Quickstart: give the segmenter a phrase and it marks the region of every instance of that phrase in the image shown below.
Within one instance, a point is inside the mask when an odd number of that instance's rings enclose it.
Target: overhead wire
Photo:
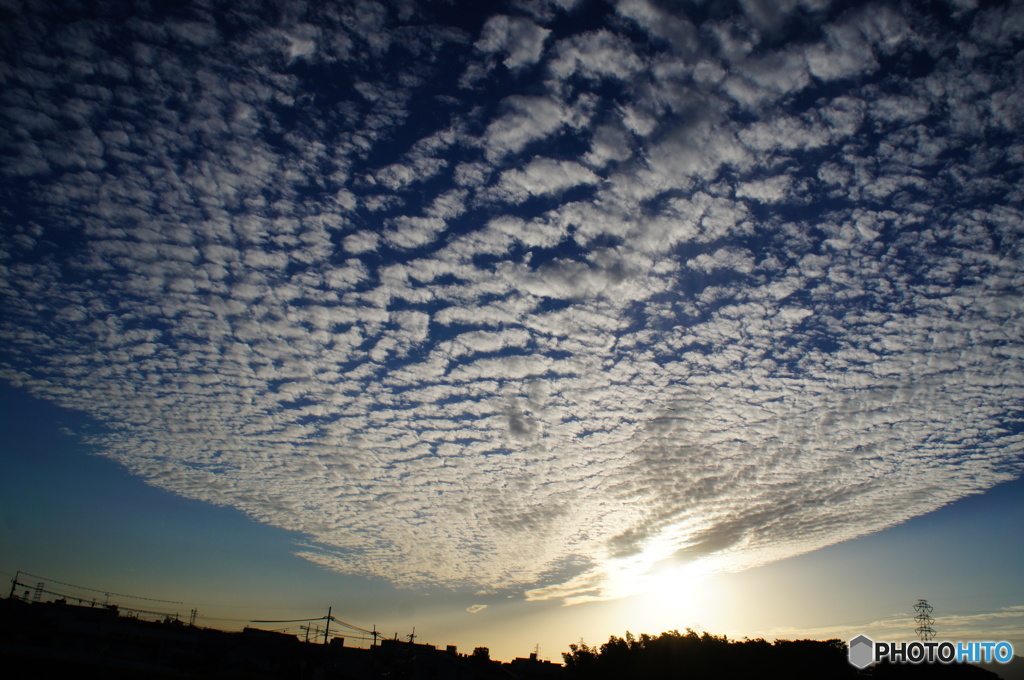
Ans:
[[[128,598],[162,603],[177,604],[185,604],[180,601],[171,601],[139,596],[129,595],[93,588],[86,587],[67,583],[22,571],[17,573],[31,577],[43,582],[52,583],[76,589],[99,593],[110,596],[123,597]],[[30,584],[18,583],[20,585],[31,587]]]
[[[39,586],[46,584],[55,584],[76,590],[116,597],[168,604],[185,604],[180,601],[173,601],[113,592],[105,590],[72,584],[24,571],[18,570],[12,579],[14,585],[24,587],[36,592],[76,601],[80,603],[91,602],[88,598],[54,591]],[[331,616],[327,616],[290,620],[257,620],[219,617],[200,615],[196,610],[194,618],[212,621],[243,623],[309,623],[313,621],[328,620],[350,631],[361,633],[367,637],[345,634],[346,639],[372,641],[381,636],[371,631]],[[178,614],[174,614],[138,609],[121,605],[120,609],[131,612],[177,618]],[[25,583],[18,579],[23,576],[38,580],[37,584]],[[94,599],[91,604],[97,604]],[[286,630],[292,626],[280,630]]]

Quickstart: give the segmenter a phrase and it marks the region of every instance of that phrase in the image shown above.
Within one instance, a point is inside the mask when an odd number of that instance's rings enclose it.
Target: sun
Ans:
[[[722,575],[699,563],[660,567],[645,576],[637,593],[627,598],[623,603],[623,614],[637,630],[654,634],[667,630],[693,628],[697,630],[717,631],[726,623],[727,613],[731,609],[727,590],[724,586]]]

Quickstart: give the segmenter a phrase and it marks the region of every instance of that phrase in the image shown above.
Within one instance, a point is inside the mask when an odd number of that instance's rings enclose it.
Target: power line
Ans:
[[[307,623],[313,621],[325,620],[329,617],[324,616],[322,617],[312,618],[308,618],[293,620],[249,620],[250,623]]]
[[[43,583],[39,583],[30,589],[33,594],[33,602],[38,602],[42,594],[50,595],[67,600],[76,600],[81,604],[89,601],[87,599],[43,588]],[[122,606],[118,606],[117,609],[123,612],[129,612],[137,614],[145,614],[163,617],[167,619],[178,619],[178,614],[174,613],[154,611]],[[15,582],[19,585],[29,587],[28,584]],[[98,603],[93,601],[89,603],[94,606]],[[112,607],[117,605],[107,605],[102,605]]]
[[[251,623],[254,621],[247,619],[230,618],[220,617],[216,617],[205,615],[197,615],[197,618],[206,620],[215,621],[237,622],[242,623]]]
[[[110,596],[121,597],[162,603],[175,604],[183,604],[183,602],[162,600],[153,598],[116,593],[108,591],[71,584],[33,574],[27,572],[19,571],[15,577],[15,582],[17,582],[18,575],[23,575],[43,581],[81,590],[99,593]],[[18,585],[28,585],[23,583],[18,583]]]
[[[329,608],[326,616],[318,617],[311,617],[306,619],[284,620],[250,620],[249,623],[304,623],[308,625],[300,626],[300,630],[305,630],[307,639],[311,628],[310,624],[314,621],[325,621],[325,628],[323,631],[323,644],[327,644],[330,635],[330,623],[333,622],[344,628],[354,631],[359,632],[372,637],[367,637],[345,634],[345,639],[360,640],[372,640],[375,645],[378,635],[375,629],[370,631],[337,619],[332,614],[332,608]],[[320,635],[320,628],[315,626],[316,634]],[[336,634],[335,637],[341,637]]]
[[[102,594],[108,597],[126,598],[168,604],[185,604],[179,601],[172,601],[112,592],[105,590],[73,584],[18,570],[12,579],[11,598],[18,586],[27,588],[25,598],[31,591],[37,601],[43,594],[96,605],[96,599],[87,597],[54,591],[46,588],[46,584],[55,584],[79,591]],[[328,622],[324,631],[326,643],[331,621],[347,631],[353,631],[362,635],[345,634],[346,639],[371,641],[376,642],[378,633],[335,618],[329,608],[327,616],[290,620],[253,620],[199,615],[195,608],[190,613],[190,623],[194,624],[196,618],[213,621],[260,623],[308,623],[321,620]],[[120,609],[130,612],[160,616],[177,619],[179,615],[127,607],[122,605]],[[26,583],[20,580],[23,575],[39,581],[34,584]]]

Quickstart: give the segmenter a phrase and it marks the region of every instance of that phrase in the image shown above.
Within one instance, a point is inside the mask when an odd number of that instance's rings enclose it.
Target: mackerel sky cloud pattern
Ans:
[[[94,10],[59,2],[0,3],[0,144],[4,223],[0,252],[0,376],[30,394],[92,416],[106,427],[91,443],[148,483],[298,532],[297,551],[316,564],[409,586],[440,584],[576,602],[626,595],[664,566],[739,570],[881,530],[1024,472],[1024,223],[1023,219],[1024,9],[1020,3],[919,3],[740,2],[734,11],[704,2],[502,2],[187,3],[186,7],[106,3]]]

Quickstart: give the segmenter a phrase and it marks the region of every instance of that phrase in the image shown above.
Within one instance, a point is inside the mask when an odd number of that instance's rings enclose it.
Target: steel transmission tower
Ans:
[[[919,599],[914,606],[916,612],[915,621],[917,626],[915,631],[921,641],[929,641],[934,639],[935,635],[935,631],[932,626],[934,619],[931,615],[933,608],[925,599]]]

